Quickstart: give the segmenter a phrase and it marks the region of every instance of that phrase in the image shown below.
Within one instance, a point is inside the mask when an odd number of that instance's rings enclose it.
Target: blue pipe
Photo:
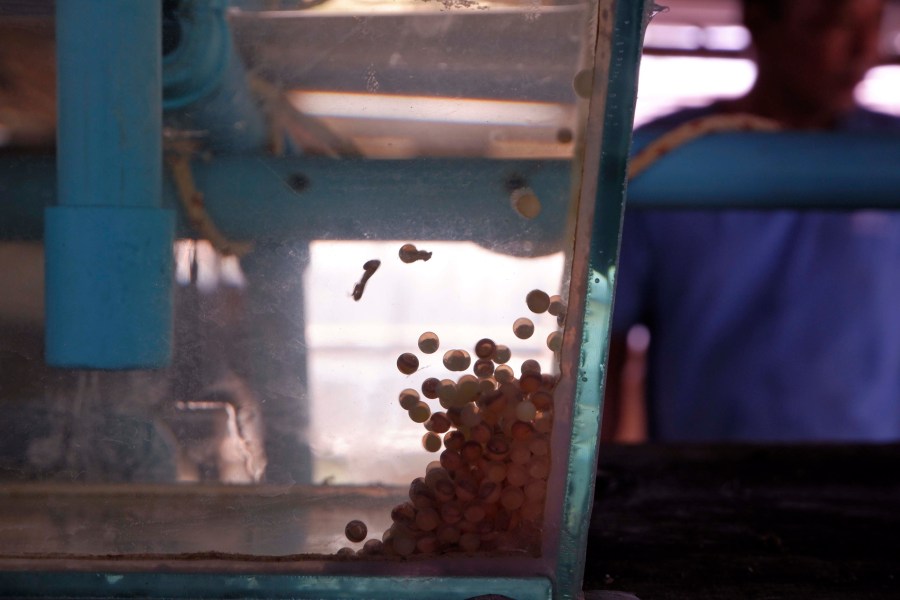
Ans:
[[[571,162],[563,160],[418,159],[387,160],[333,159],[314,157],[219,156],[209,162],[195,161],[192,167],[197,187],[204,193],[204,206],[217,227],[234,240],[399,239],[474,240],[510,253],[539,254],[558,250],[566,215]],[[11,202],[0,204],[0,239],[36,239],[41,232],[40,206],[52,196],[51,188],[55,175],[51,160],[32,157],[0,162],[0,199],[8,189]],[[524,220],[510,207],[510,181],[520,180],[534,191],[543,206],[541,216],[531,221]],[[175,206],[174,186],[168,181],[162,194],[166,205]],[[182,217],[178,224],[178,234],[185,237],[198,235]]]
[[[229,0],[180,0],[169,26],[177,28],[178,40],[174,47],[163,59],[163,106],[166,126],[176,129],[202,132],[202,144],[210,150],[232,153],[242,153],[261,150],[267,142],[267,123],[249,86],[248,76],[234,46],[226,17]]]
[[[162,207],[161,49],[161,17],[159,3],[142,0],[58,0],[56,12],[58,77],[58,138],[57,143],[58,205],[45,210],[46,288],[46,361],[53,366],[106,369],[164,367],[171,355],[173,212]]]
[[[775,209],[780,208],[823,209],[900,208],[900,136],[830,132],[742,133],[710,135],[685,144],[659,160],[628,184],[627,203],[630,208],[712,209],[733,208]],[[659,133],[640,132],[635,134],[634,147],[640,149]]]
[[[552,160],[499,161],[479,159],[342,160],[322,158],[269,158],[221,157],[204,164],[197,162],[194,174],[198,188],[204,191],[208,213],[227,235],[238,240],[334,239],[339,240],[383,239],[460,240],[475,241],[497,251],[515,255],[542,255],[562,249],[572,166],[570,161]],[[532,220],[522,218],[511,206],[509,184],[517,179],[530,188],[541,201],[541,216]]]

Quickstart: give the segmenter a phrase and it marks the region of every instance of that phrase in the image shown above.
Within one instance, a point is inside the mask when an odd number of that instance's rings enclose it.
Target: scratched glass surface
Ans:
[[[555,404],[573,400],[554,397],[566,310],[588,103],[598,5],[576,0],[332,0],[321,3],[239,0],[218,21],[189,2],[165,3],[164,68],[173,68],[183,44],[226,44],[232,88],[166,106],[164,202],[180,214],[174,261],[173,360],[162,369],[120,370],[54,368],[43,361],[43,255],[40,241],[21,236],[0,241],[0,269],[7,282],[0,306],[0,392],[6,416],[0,424],[0,555],[163,555],[216,550],[227,554],[419,557],[501,553],[531,556],[539,551],[552,453],[568,440],[550,440]],[[28,110],[0,124],[8,161],[28,161]],[[365,522],[365,530],[344,527],[354,518]]]

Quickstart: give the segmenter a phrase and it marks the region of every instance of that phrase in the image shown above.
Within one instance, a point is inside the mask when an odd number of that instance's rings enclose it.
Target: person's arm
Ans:
[[[609,361],[606,383],[601,434],[601,443],[639,443],[647,441],[648,433],[646,398],[645,394],[647,351],[649,343],[649,332],[644,326],[640,325],[631,328],[627,335],[613,334],[610,344]]]
[[[613,334],[611,338],[608,356],[608,363],[605,382],[601,426],[601,443],[616,443],[618,437],[617,433],[619,428],[622,408],[621,393],[623,369],[627,352],[626,336],[621,334]]]
[[[629,338],[635,339],[631,333],[635,325],[648,317],[652,318],[652,270],[653,260],[649,222],[642,212],[627,211],[623,224],[622,239],[615,279],[615,294],[611,327],[611,335],[604,391],[604,402],[601,426],[601,442],[637,442],[646,440],[646,410],[644,406],[644,381],[647,329],[640,327],[644,341],[643,349],[636,353],[629,350]]]

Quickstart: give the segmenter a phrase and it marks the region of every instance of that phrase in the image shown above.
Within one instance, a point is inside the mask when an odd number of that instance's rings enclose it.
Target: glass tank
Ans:
[[[59,587],[125,585],[131,573],[173,574],[155,590],[192,590],[180,577],[198,573],[290,575],[292,589],[367,597],[439,597],[422,591],[428,577],[445,578],[448,599],[503,592],[518,598],[571,597],[578,589],[592,486],[599,401],[635,72],[644,11],[640,4],[607,0],[190,0],[141,1],[57,0],[54,19],[4,18],[11,39],[58,70],[42,92],[57,106],[49,143],[27,136],[31,106],[0,113],[2,192],[10,197],[0,230],[0,260],[7,297],[0,301],[0,486],[0,573],[12,590],[32,573],[55,571]],[[598,185],[601,139],[611,165]],[[113,573],[94,585],[76,578],[87,573]],[[591,236],[595,213],[604,220],[592,253]]]

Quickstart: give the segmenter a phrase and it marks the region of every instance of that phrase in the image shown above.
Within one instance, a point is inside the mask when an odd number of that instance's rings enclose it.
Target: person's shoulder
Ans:
[[[660,133],[668,131],[690,121],[722,112],[721,102],[713,102],[712,104],[696,107],[682,108],[652,120],[638,127],[636,131],[644,132],[645,131]]]
[[[697,107],[682,108],[652,120],[635,129],[633,140],[633,151],[638,151],[652,141],[684,124],[701,118],[723,113],[723,101],[717,101],[708,105]]]
[[[857,107],[846,116],[838,125],[839,130],[856,133],[900,134],[900,117],[885,113],[876,111],[862,107]]]

